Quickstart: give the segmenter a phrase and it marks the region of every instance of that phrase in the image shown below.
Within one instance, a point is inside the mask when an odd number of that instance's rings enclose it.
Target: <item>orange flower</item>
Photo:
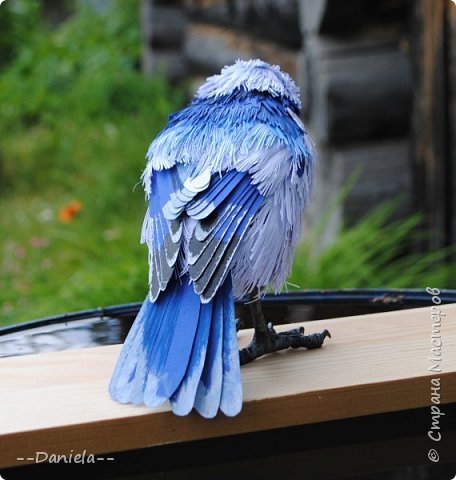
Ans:
[[[58,217],[61,222],[66,223],[72,221],[75,216],[81,211],[83,205],[82,204],[79,200],[74,200],[69,203],[61,208],[59,211]]]

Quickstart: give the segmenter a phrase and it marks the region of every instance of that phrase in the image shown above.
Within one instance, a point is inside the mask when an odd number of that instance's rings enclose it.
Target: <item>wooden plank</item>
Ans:
[[[289,73],[292,77],[296,77],[297,71],[298,54],[294,50],[280,46],[268,40],[255,38],[249,35],[230,28],[196,23],[192,23],[188,28],[185,46],[185,54],[188,61],[196,71],[203,73],[213,73],[218,71],[224,66],[233,63],[239,58],[243,59],[260,58],[272,64],[279,64],[284,71]]]
[[[107,386],[120,346],[114,346],[0,359],[0,468],[26,464],[17,457],[33,457],[37,451],[66,455],[79,452],[103,453],[128,450],[167,443],[194,440],[358,416],[423,407],[431,404],[431,378],[440,377],[440,402],[456,402],[456,305],[442,306],[444,314],[440,334],[443,345],[442,350],[441,373],[431,373],[430,366],[432,325],[431,308],[425,308],[312,322],[306,327],[309,333],[329,327],[333,336],[323,349],[312,351],[287,351],[265,357],[242,368],[245,406],[237,418],[227,418],[221,415],[214,420],[205,420],[195,414],[185,417],[175,417],[167,406],[151,409],[140,406],[120,405],[109,400]],[[239,338],[242,345],[250,340],[251,331],[242,331]]]
[[[298,4],[296,0],[269,0],[259,0],[186,0],[186,11],[192,23],[202,23],[223,26],[234,29],[238,32],[245,32],[258,38],[267,39],[285,47],[298,49],[301,45],[301,35],[298,18]]]
[[[349,32],[352,36],[363,32],[375,25],[378,29],[379,26],[383,28],[395,23],[403,23],[406,17],[407,11],[407,0],[384,0],[380,2],[367,2],[363,0],[299,0],[301,28],[304,33],[316,33],[322,35],[345,35]]]
[[[182,79],[187,73],[187,65],[183,53],[183,44],[185,40],[187,20],[182,2],[177,0],[173,2],[167,1],[160,2],[156,0],[140,0],[140,15],[143,46],[142,53],[142,69],[145,74],[162,73],[172,82]]]
[[[412,200],[413,180],[409,166],[409,141],[402,140],[386,140],[375,142],[351,144],[335,150],[320,148],[315,180],[314,195],[307,218],[311,227],[315,227],[321,220],[322,216],[332,208],[333,213],[330,224],[325,227],[325,239],[318,245],[322,250],[334,242],[342,227],[366,215],[383,202],[395,197],[400,192],[405,197],[393,215],[393,220],[404,218],[412,213],[413,207]],[[343,203],[338,201],[337,208],[331,207],[334,203],[336,197],[355,171],[359,171],[360,175],[356,183],[347,195]]]
[[[369,46],[362,39],[356,47],[356,42],[347,42],[343,44],[322,38],[314,38],[308,41],[307,56],[309,79],[310,99],[309,104],[310,122],[317,139],[323,143],[344,144],[357,141],[396,137],[408,134],[412,94],[412,85],[409,58],[394,45],[383,48],[376,42]]]

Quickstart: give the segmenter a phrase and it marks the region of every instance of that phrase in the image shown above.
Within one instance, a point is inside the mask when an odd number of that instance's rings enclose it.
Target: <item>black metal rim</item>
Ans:
[[[296,291],[274,295],[265,295],[262,300],[267,306],[302,305],[357,305],[400,306],[409,308],[432,305],[432,296],[424,289],[338,289],[334,290],[318,290]],[[67,323],[85,319],[100,318],[119,318],[133,316],[137,314],[142,304],[141,302],[132,303],[85,310],[53,316],[0,328],[0,336],[39,327],[62,323]],[[439,297],[441,304],[456,303],[456,290],[441,290]],[[242,299],[235,302],[240,305],[248,301]]]

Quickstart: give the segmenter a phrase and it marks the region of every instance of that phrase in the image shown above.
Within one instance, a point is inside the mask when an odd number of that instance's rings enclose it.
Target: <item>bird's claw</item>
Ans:
[[[304,327],[297,328],[282,332],[277,333],[273,327],[273,323],[268,323],[267,328],[267,332],[261,333],[256,332],[250,344],[239,352],[241,365],[248,363],[266,354],[290,348],[301,348],[314,349],[319,348],[323,345],[324,341],[327,337],[331,338],[330,332],[326,329],[322,332],[309,335],[304,335]]]

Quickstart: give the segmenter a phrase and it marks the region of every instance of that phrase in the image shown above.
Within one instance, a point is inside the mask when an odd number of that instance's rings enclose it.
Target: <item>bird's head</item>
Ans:
[[[197,90],[196,98],[212,98],[231,94],[236,91],[266,92],[275,97],[287,98],[300,110],[301,105],[298,87],[292,79],[287,73],[281,71],[280,67],[276,65],[271,65],[261,60],[260,59],[246,61],[238,60],[232,65],[223,67],[220,74],[209,77],[206,82]]]

